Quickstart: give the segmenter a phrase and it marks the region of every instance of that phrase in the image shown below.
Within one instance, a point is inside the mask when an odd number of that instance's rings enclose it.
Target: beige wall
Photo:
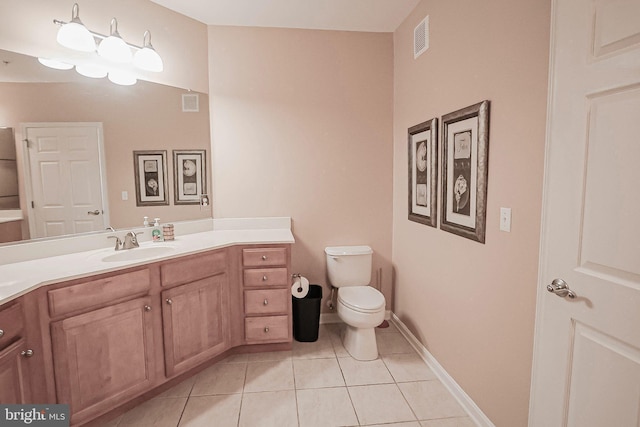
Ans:
[[[396,297],[395,312],[491,420],[498,426],[513,427],[527,425],[536,290],[545,130],[550,12],[550,2],[537,0],[480,2],[465,0],[439,1],[423,0],[394,34],[394,189],[393,262],[396,274]],[[488,197],[486,245],[407,220],[407,127],[476,103],[485,99],[491,100]],[[412,52],[413,29],[426,15],[430,15],[431,45],[429,50],[415,61]],[[513,213],[511,234],[499,231],[499,207],[511,207]]]
[[[199,205],[186,205],[174,206],[173,201],[173,168],[172,149],[205,149],[210,154],[209,104],[207,95],[200,93],[200,113],[182,113],[182,95],[185,90],[141,81],[130,87],[121,87],[104,80],[88,80],[82,83],[0,83],[0,98],[3,104],[11,108],[0,108],[0,125],[15,128],[18,142],[24,137],[20,133],[20,123],[31,122],[102,122],[103,126],[111,225],[117,228],[141,226],[143,216],[160,217],[162,222],[211,217],[211,209],[201,209]],[[133,150],[167,150],[168,174],[170,206],[136,207],[136,200],[133,155]],[[207,188],[211,188],[210,164],[208,165]],[[121,199],[121,191],[127,191],[129,196],[127,202]],[[18,153],[22,155],[22,144],[18,143]]]
[[[391,267],[392,101],[392,34],[230,27],[209,27],[211,119],[214,161],[214,217],[292,216],[295,240],[292,257],[293,271],[307,276],[313,283],[326,284],[324,247],[331,245],[370,244],[375,252],[374,269],[382,268],[383,289],[390,302]]]
[[[140,73],[147,80],[207,93],[208,89],[207,62],[207,27],[202,23],[164,8],[148,0],[80,1],[80,19],[90,30],[108,35],[111,18],[117,17],[119,33],[127,42],[141,46],[145,30],[150,30],[154,47],[163,58],[165,69],[162,73]],[[59,27],[53,24],[53,19],[69,22],[74,1],[58,0],[1,0],[0,5],[0,48],[33,56],[56,57],[69,57],[73,52],[57,44],[56,35]]]

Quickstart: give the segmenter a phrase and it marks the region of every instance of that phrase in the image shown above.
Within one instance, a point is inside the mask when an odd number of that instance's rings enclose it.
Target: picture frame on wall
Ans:
[[[486,225],[486,209],[488,165],[490,100],[484,101],[448,114],[442,117],[442,176],[441,229],[481,243],[485,243]]]
[[[168,191],[167,170],[167,151],[146,150],[144,151],[133,151],[134,162],[136,193],[136,202],[137,206],[146,206],[169,205]]]
[[[200,204],[202,195],[206,194],[206,150],[173,150],[174,180],[174,204],[179,205]]]
[[[437,117],[408,128],[408,220],[433,227],[437,226],[437,189],[438,139],[437,132],[438,128]]]

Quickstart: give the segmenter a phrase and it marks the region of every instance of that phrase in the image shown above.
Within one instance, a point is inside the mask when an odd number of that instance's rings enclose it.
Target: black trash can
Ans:
[[[318,338],[322,293],[322,288],[320,285],[310,284],[309,291],[304,298],[298,298],[292,295],[293,331],[294,339],[301,342],[315,342]]]

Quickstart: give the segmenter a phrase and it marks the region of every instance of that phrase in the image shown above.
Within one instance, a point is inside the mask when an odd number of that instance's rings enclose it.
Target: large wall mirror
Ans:
[[[74,162],[73,152],[64,167],[67,171],[76,168],[84,173],[95,172],[102,180],[104,206],[98,208],[84,207],[80,210],[105,218],[108,225],[118,229],[141,226],[144,216],[161,218],[163,222],[208,218],[212,216],[211,206],[202,207],[198,204],[174,204],[174,177],[173,150],[206,150],[205,188],[211,190],[209,108],[208,95],[143,81],[131,86],[118,86],[105,79],[92,79],[80,76],[73,71],[52,70],[39,64],[36,58],[0,50],[0,127],[12,128],[15,138],[21,210],[25,218],[21,225],[23,238],[58,237],[66,232],[47,231],[33,235],[34,224],[29,224],[30,209],[34,209],[36,197],[52,199],[56,192],[88,192],[86,179],[77,180],[71,184],[53,182],[47,175],[47,146],[53,151],[59,150],[46,133],[38,133],[42,129],[60,129],[71,136],[71,152],[85,136],[78,136],[77,129],[91,128],[99,140],[96,154],[100,158],[84,167]],[[155,206],[137,206],[134,153],[147,150],[166,151],[168,204]],[[44,150],[45,158],[44,163],[34,162],[30,146],[37,143]],[[35,180],[47,182],[45,193],[38,195],[30,183]],[[87,232],[79,226],[70,233]],[[189,103],[186,109],[182,99],[188,99]],[[194,98],[199,102],[194,110]],[[42,142],[33,141],[39,136]]]

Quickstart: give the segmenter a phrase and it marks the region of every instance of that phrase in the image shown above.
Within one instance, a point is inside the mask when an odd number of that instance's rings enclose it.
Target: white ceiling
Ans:
[[[209,25],[220,25],[298,28],[332,30],[379,32],[394,32],[420,0],[151,0],[155,3]]]

